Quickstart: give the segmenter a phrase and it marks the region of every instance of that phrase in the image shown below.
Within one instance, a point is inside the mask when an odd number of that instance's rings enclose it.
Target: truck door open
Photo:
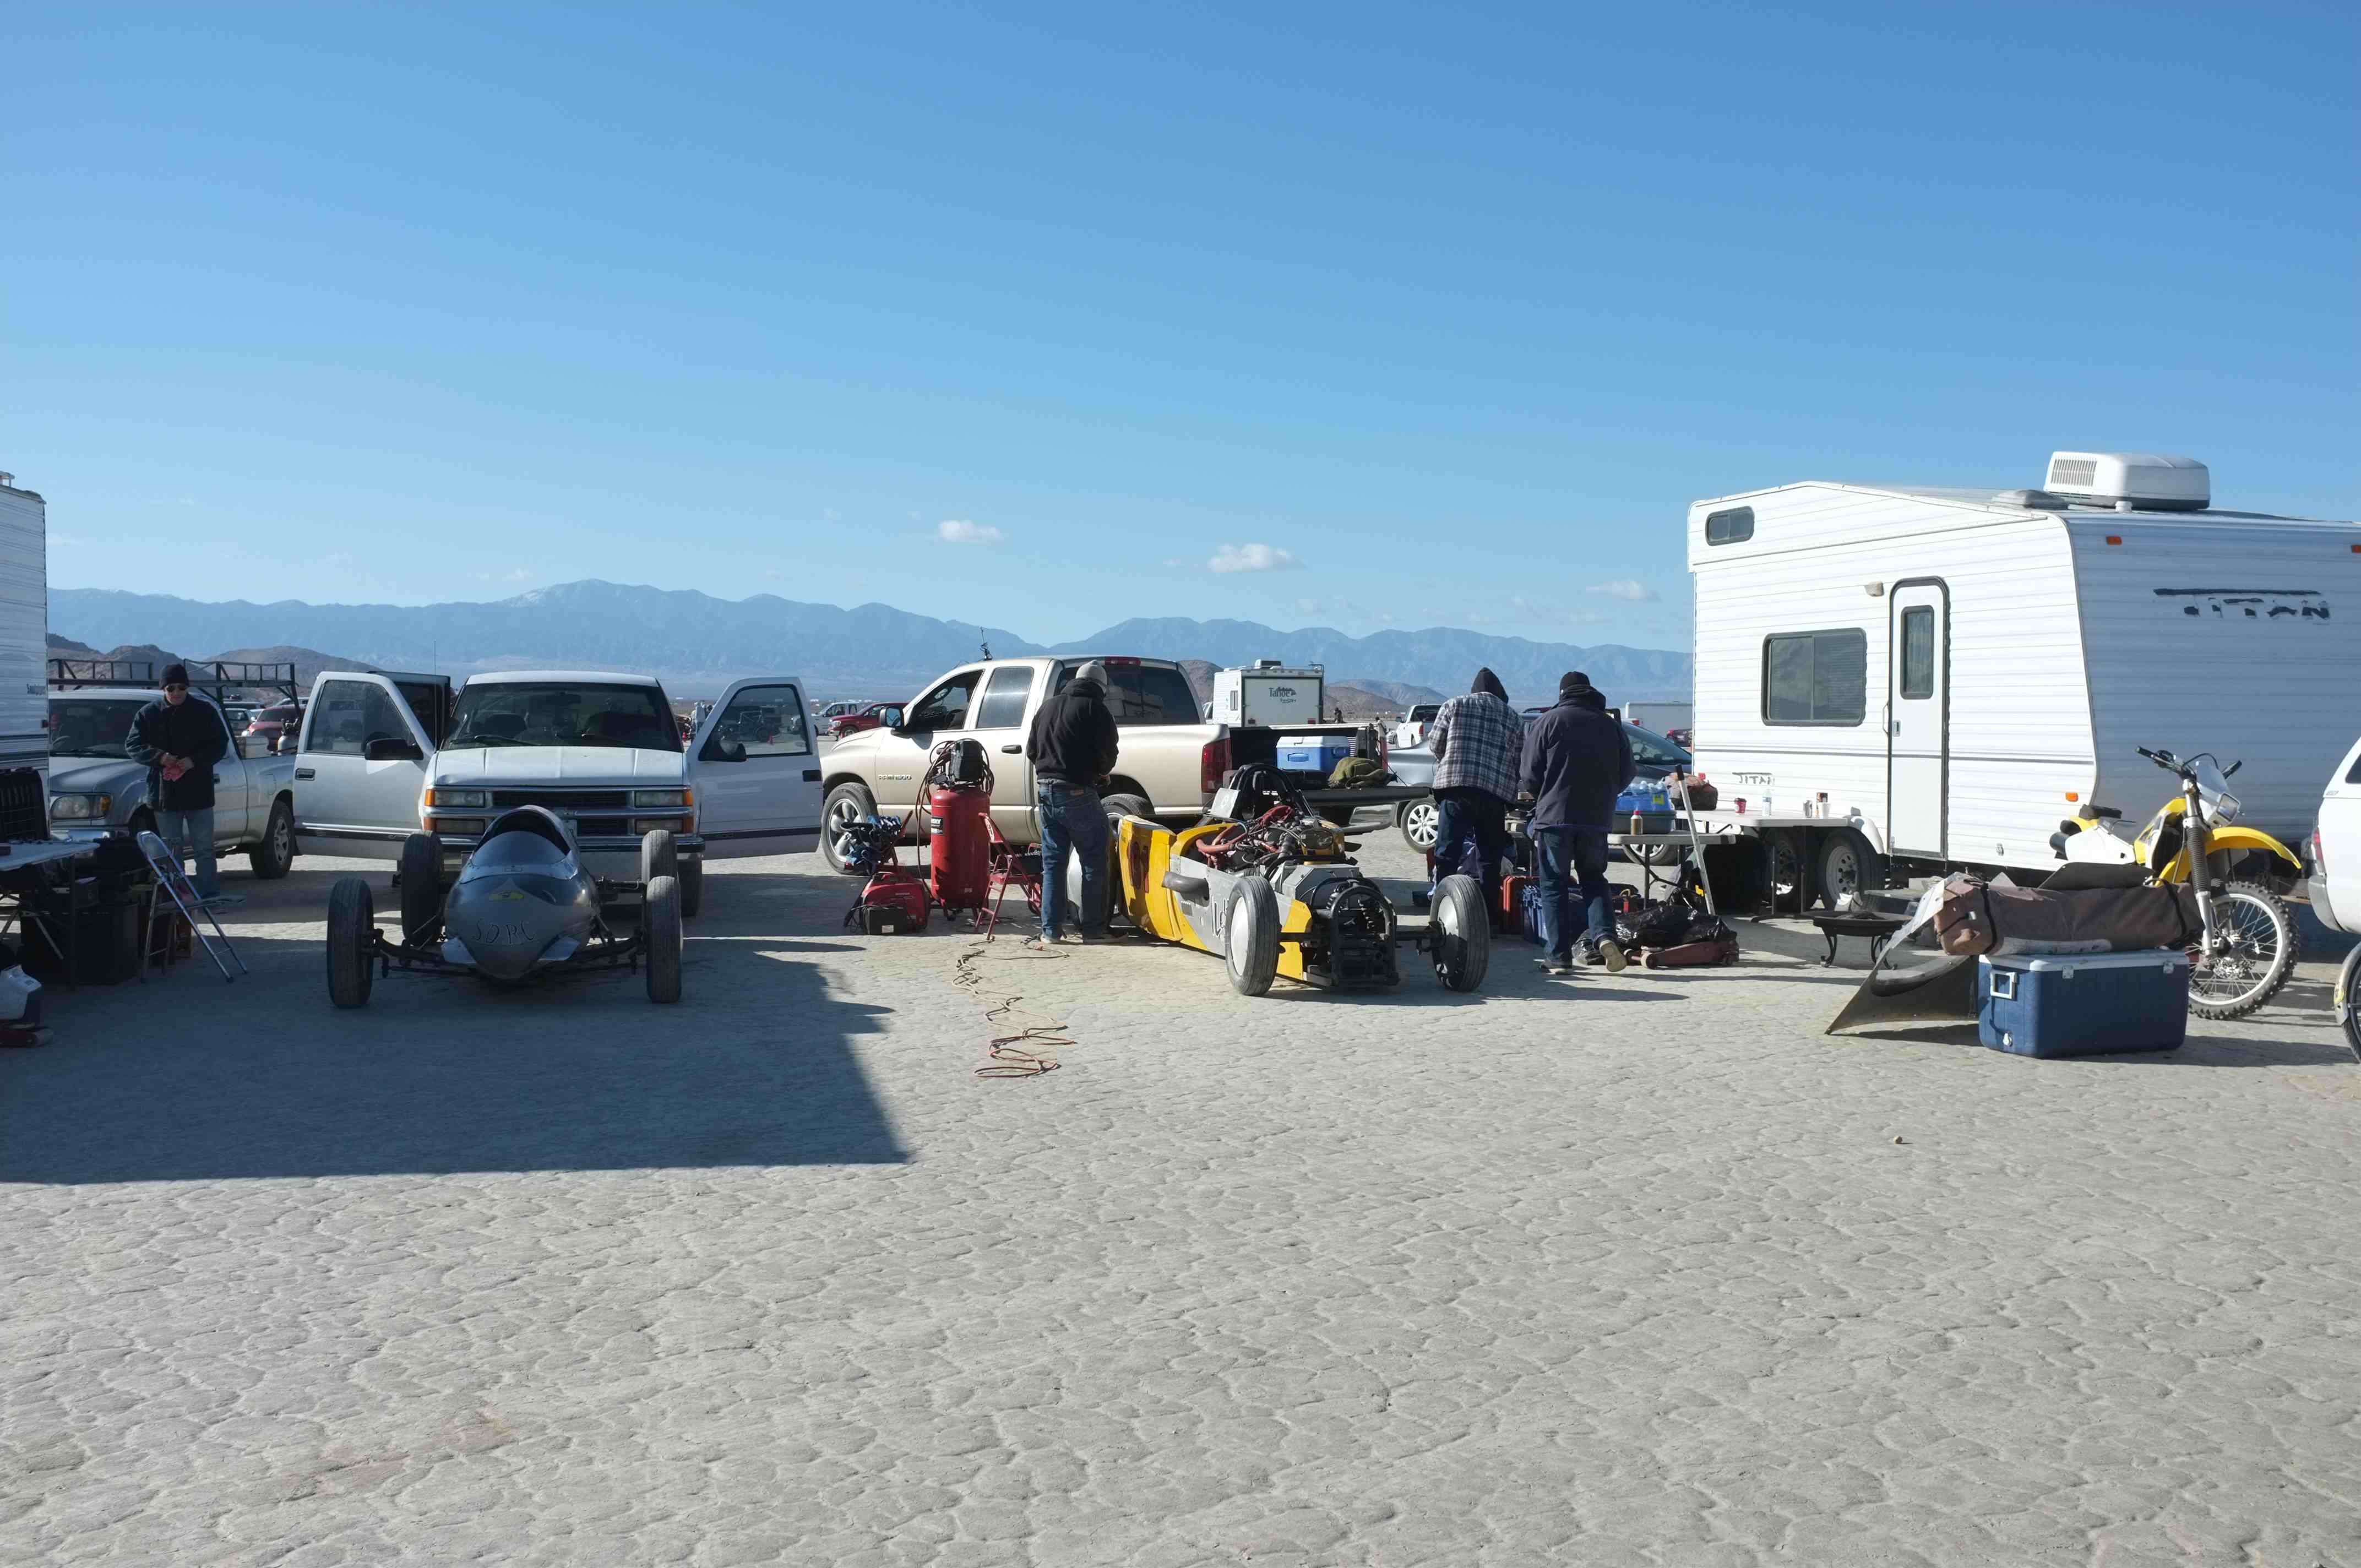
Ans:
[[[798,681],[786,675],[745,679],[731,684],[692,736],[687,776],[694,792],[699,834],[708,859],[807,852],[817,848],[820,825],[821,773],[815,749],[812,725]]]
[[[308,854],[398,860],[403,839],[420,829],[419,803],[433,754],[428,734],[391,677],[356,672],[324,672],[317,677],[304,717],[295,773],[294,797],[299,849]]]
[[[1888,731],[1889,799],[1887,828],[1892,851],[1939,860],[1948,857],[1946,821],[1948,771],[1948,589],[1941,582],[1923,581],[1896,585],[1890,598]]]

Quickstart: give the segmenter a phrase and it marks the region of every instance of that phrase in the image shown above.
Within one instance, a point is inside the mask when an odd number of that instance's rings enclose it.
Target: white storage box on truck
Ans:
[[[2351,713],[2361,678],[2361,526],[2212,509],[2204,466],[2184,458],[2057,453],[2045,490],[1889,487],[1808,481],[1697,502],[1688,510],[1688,556],[1696,591],[1697,766],[1719,786],[1717,817],[1765,829],[1804,885],[1834,902],[1857,885],[1880,885],[1891,871],[1961,865],[2046,873],[2059,862],[2049,837],[2081,802],[2146,815],[2157,792],[2141,745],[2241,761],[2242,821],[2293,844],[2310,833],[2322,779],[2352,735],[2321,716]]]
[[[1212,721],[1237,727],[1284,729],[1323,722],[1324,679],[1323,666],[1284,667],[1276,660],[1264,660],[1250,667],[1216,670],[1213,678]]]

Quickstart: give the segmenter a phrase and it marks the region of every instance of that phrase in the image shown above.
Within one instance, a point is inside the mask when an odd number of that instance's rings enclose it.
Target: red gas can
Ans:
[[[935,904],[946,909],[982,909],[987,901],[990,855],[989,795],[983,788],[939,784],[929,792],[928,804],[932,821],[929,838],[929,886]]]

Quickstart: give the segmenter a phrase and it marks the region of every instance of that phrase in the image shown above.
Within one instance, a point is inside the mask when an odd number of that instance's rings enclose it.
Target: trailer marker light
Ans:
[[[2111,546],[2120,546],[2123,543],[2123,537],[2118,535],[2105,536],[2105,543]]]
[[[2065,792],[2064,798],[2070,803],[2079,802],[2080,796],[2077,791]]]

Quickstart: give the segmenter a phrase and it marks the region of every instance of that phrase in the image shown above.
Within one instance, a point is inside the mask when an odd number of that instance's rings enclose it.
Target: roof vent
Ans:
[[[2120,510],[2204,510],[2210,504],[2210,475],[2205,464],[2190,457],[2162,455],[2059,451],[2050,457],[2046,489],[2069,500],[2112,507]]]
[[[2015,506],[2030,510],[2065,510],[2068,505],[2066,499],[2050,491],[2025,488],[1998,491],[1993,499],[1999,504]]]

